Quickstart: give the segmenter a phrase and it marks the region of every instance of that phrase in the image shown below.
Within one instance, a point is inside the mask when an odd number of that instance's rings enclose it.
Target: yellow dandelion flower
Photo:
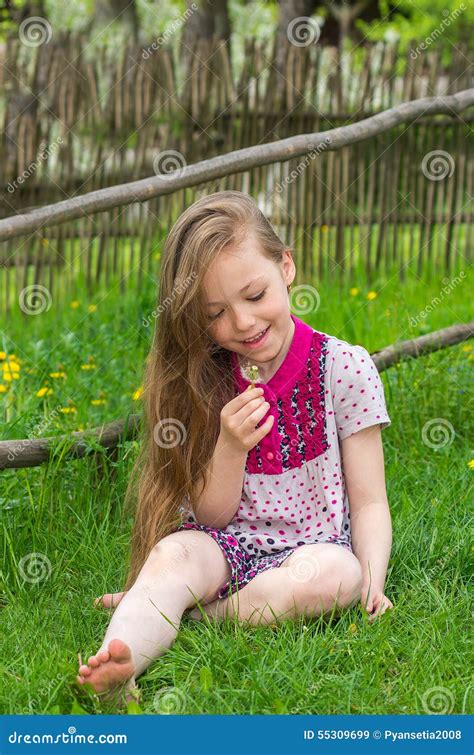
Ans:
[[[6,359],[6,353],[2,351],[0,351],[0,361],[2,361]]]
[[[141,386],[134,392],[132,397],[134,401],[135,400],[137,400],[142,397],[143,391],[143,387]]]
[[[92,405],[104,405],[106,402],[106,400],[102,399],[95,399],[91,400],[91,402]]]
[[[462,347],[462,351],[464,352],[468,352],[472,351],[472,346],[470,345],[465,345]],[[0,353],[0,360],[1,358],[1,351]]]
[[[351,296],[355,296],[359,293],[359,289],[356,287],[352,287],[349,291],[349,292]]]
[[[474,469],[474,459],[470,460],[467,464],[470,469]]]
[[[88,307],[88,312],[90,312],[91,313],[96,311],[97,307],[95,304],[90,304]]]
[[[81,369],[85,370],[89,370],[96,369],[96,365],[91,363],[89,363],[81,365]]]
[[[77,309],[79,306],[80,302],[76,300],[72,301],[71,300],[70,307],[73,309]]]
[[[38,397],[42,397],[45,395],[51,395],[53,392],[53,390],[47,386],[44,386],[37,391],[36,396]]]
[[[19,375],[17,372],[13,372],[9,370],[4,370],[3,372],[3,376],[2,376],[4,381],[10,382],[13,380],[17,380],[19,379]]]
[[[48,375],[52,378],[57,379],[62,378],[66,378],[66,374],[63,372],[53,372]]]
[[[0,383],[0,393],[5,393],[7,390],[7,386],[3,384]]]
[[[377,297],[377,293],[374,291],[369,291],[367,295],[367,299],[370,301],[375,299]]]
[[[72,406],[68,406],[70,407],[63,407],[59,409],[59,411],[66,414],[71,413],[77,413],[77,411],[76,407]]]

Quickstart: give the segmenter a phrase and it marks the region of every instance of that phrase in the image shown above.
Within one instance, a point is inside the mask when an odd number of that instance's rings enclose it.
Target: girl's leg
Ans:
[[[325,543],[300,546],[277,568],[270,569],[258,575],[236,593],[224,599],[218,599],[203,607],[202,611],[209,616],[217,618],[237,616],[239,620],[253,625],[273,623],[277,620],[293,619],[301,615],[312,616],[331,613],[336,602],[336,615],[344,608],[352,606],[360,597],[362,582],[362,568],[356,556],[344,547],[334,544]],[[201,611],[197,607],[188,614],[193,618],[201,619]]]
[[[193,530],[183,530],[171,534],[161,540],[153,549],[139,574],[135,583],[120,602],[114,613],[98,653],[90,658],[88,664],[80,666],[77,680],[81,685],[88,681],[98,693],[128,682],[131,687],[136,679],[148,666],[151,662],[166,651],[175,640],[183,612],[198,601],[207,602],[213,600],[222,586],[230,577],[230,567],[219,545],[205,532]]]

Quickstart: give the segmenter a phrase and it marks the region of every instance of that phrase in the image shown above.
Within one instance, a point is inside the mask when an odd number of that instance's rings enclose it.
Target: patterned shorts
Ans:
[[[178,526],[177,531],[185,529],[194,529],[203,531],[209,534],[221,548],[231,568],[231,578],[219,591],[217,595],[218,599],[227,597],[230,590],[240,589],[259,574],[271,568],[279,567],[299,546],[290,546],[276,553],[260,556],[252,556],[241,547],[234,536],[222,530],[191,522]],[[329,541],[347,548],[352,552],[352,548],[350,544],[340,541],[335,538]]]

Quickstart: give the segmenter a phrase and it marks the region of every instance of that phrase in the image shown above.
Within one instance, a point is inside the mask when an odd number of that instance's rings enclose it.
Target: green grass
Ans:
[[[383,431],[387,487],[393,522],[393,544],[385,591],[396,607],[370,625],[359,605],[328,623],[317,619],[286,622],[277,629],[245,627],[234,623],[208,624],[184,620],[175,645],[140,677],[142,713],[235,714],[425,713],[436,708],[436,688],[441,687],[441,710],[451,713],[473,713],[468,648],[472,621],[468,589],[472,551],[468,535],[471,523],[473,436],[472,352],[463,344],[397,366],[381,373],[392,426]],[[117,464],[100,474],[90,458],[65,462],[59,458],[39,468],[1,472],[0,517],[2,576],[2,607],[0,618],[2,682],[0,696],[0,713],[67,713],[80,711],[110,713],[114,708],[82,697],[75,686],[78,651],[84,659],[97,650],[108,623],[108,615],[92,608],[93,597],[122,587],[132,521],[123,513],[123,496],[137,443],[122,444]],[[132,394],[139,387],[151,332],[141,321],[156,306],[153,281],[147,281],[139,296],[100,292],[89,299],[79,292],[77,309],[54,301],[51,310],[33,318],[14,312],[7,328],[0,332],[0,350],[12,352],[22,360],[19,376],[0,397],[1,439],[30,437],[95,426],[140,409]],[[322,301],[316,315],[301,317],[315,327],[373,351],[393,342],[470,319],[469,295],[473,282],[472,270],[415,328],[409,323],[440,294],[443,275],[427,284],[412,274],[402,286],[395,275],[365,285],[359,278],[342,287],[334,282],[316,284]],[[436,450],[422,442],[422,427],[434,417],[448,421],[454,430],[452,442]],[[21,559],[34,552],[45,557],[45,578],[29,583],[22,575]],[[36,391],[48,385],[54,392],[39,399]],[[71,406],[72,401],[77,413],[63,414],[54,408]],[[93,356],[95,370],[80,369]],[[51,378],[48,373],[61,370],[67,378]],[[373,302],[366,299],[369,289],[378,292]],[[360,288],[357,296],[348,295],[351,285]],[[89,303],[98,304],[95,312],[86,311]],[[100,396],[107,403],[91,405]]]

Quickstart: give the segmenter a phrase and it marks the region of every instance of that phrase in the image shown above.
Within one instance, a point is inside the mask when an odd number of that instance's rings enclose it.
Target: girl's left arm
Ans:
[[[362,567],[363,583],[361,594],[361,602],[364,609],[374,618],[394,606],[384,594],[385,579],[392,545],[392,529],[390,512],[386,493],[384,459],[380,425],[374,425],[353,434],[341,441],[342,447],[342,465],[349,502],[352,548]]]

